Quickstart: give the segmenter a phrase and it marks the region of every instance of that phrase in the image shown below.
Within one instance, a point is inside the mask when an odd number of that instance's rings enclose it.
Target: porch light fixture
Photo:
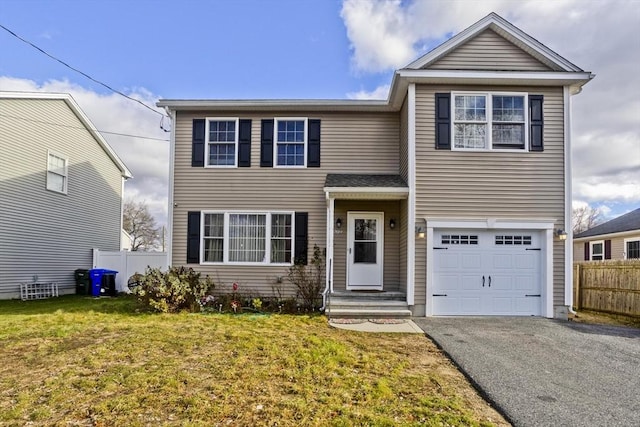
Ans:
[[[336,222],[335,224],[337,229],[340,229],[342,226],[342,222],[341,218],[337,218]]]
[[[394,229],[396,225],[396,220],[392,218],[391,220],[390,218],[389,225],[390,229]]]
[[[559,240],[563,241],[567,239],[567,233],[562,229],[557,229],[553,231],[555,235]]]
[[[425,233],[424,228],[420,226],[416,226],[416,234],[419,239],[424,239],[425,237]]]

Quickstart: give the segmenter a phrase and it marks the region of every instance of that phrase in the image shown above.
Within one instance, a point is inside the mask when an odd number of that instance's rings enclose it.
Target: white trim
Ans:
[[[239,117],[205,117],[205,137],[204,160],[205,160],[204,167],[207,168],[238,168],[239,144]],[[210,130],[209,126],[211,121],[226,122],[235,122],[235,134],[233,143],[235,147],[234,150],[234,165],[213,165],[209,164],[210,156],[210,145],[223,144],[232,144],[229,142],[213,142],[209,141],[210,134]]]
[[[572,162],[571,119],[571,98],[570,89],[567,85],[563,87],[564,109],[564,178],[565,204],[564,229],[567,234],[567,238],[564,242],[565,257],[564,261],[565,272],[564,276],[565,284],[565,304],[571,311],[573,306],[573,246],[572,242],[573,236],[572,211]]]
[[[406,295],[407,304],[412,307],[415,303],[415,229],[416,207],[416,121],[416,103],[415,84],[410,84],[408,90],[407,98],[408,106],[407,112],[408,116],[407,145],[408,180],[409,190],[408,204],[407,239],[407,272]]]
[[[409,64],[404,68],[421,68],[447,54],[482,32],[489,28],[499,33],[503,36],[521,47],[526,49],[530,55],[549,66],[554,66],[562,68],[567,71],[580,71],[580,68],[573,64],[516,27],[495,13],[491,13],[446,41],[425,55]]]
[[[384,235],[385,223],[385,219],[384,212],[372,211],[347,211],[347,240],[346,263],[346,290],[384,290],[384,255],[385,239]],[[376,242],[377,246],[377,253],[379,261],[379,270],[380,286],[350,286],[350,276],[351,260],[354,250],[353,250],[354,237],[353,230],[351,225],[352,219],[363,218],[369,217],[375,217],[379,222],[380,227],[377,230]]]
[[[274,117],[273,142],[273,168],[307,168],[308,143],[308,117]],[[277,138],[278,134],[278,123],[281,121],[304,121],[304,130],[303,134],[304,138],[303,145],[303,165],[278,165],[278,144],[302,144],[299,142],[285,142],[287,141],[278,142]]]
[[[605,260],[605,240],[596,240],[594,241],[590,241],[589,244],[589,261],[598,261]],[[602,245],[602,250],[601,254],[598,255],[602,256],[600,260],[594,260],[593,257],[594,253],[593,252],[593,246],[597,244],[598,244]]]
[[[450,94],[451,140],[451,151],[476,151],[485,152],[489,151],[512,152],[529,152],[529,117],[530,113],[529,109],[528,92],[523,92],[482,91],[455,91]],[[495,122],[493,119],[493,96],[510,96],[523,98],[523,106],[524,122],[522,123],[524,128],[524,146],[521,148],[493,148],[493,134],[492,132],[494,123],[501,124],[505,122]],[[484,124],[486,127],[486,148],[468,148],[455,146],[455,125],[458,124]],[[483,96],[485,99],[485,121],[455,120],[455,113],[456,107],[455,102],[456,96]]]
[[[171,121],[170,143],[169,152],[169,189],[168,200],[167,233],[166,245],[167,261],[168,266],[172,265],[173,230],[174,220],[173,216],[174,214],[174,186],[175,160],[176,138],[176,134],[175,130],[176,126],[176,119],[177,113],[174,109],[173,111],[168,111]]]
[[[626,260],[628,259],[628,254],[627,243],[634,242],[640,242],[640,236],[632,238],[625,238],[623,241],[623,259]],[[630,258],[633,259],[640,259],[640,258]]]
[[[530,220],[526,219],[517,220],[492,218],[483,219],[464,219],[424,218],[426,222],[427,251],[426,274],[426,316],[433,316],[433,300],[429,296],[434,278],[433,259],[434,229],[476,229],[487,231],[503,229],[526,230],[536,230],[542,233],[542,246],[546,252],[543,261],[541,276],[543,278],[542,289],[541,316],[553,318],[553,250],[554,224],[553,220],[535,219]]]
[[[590,80],[596,76],[592,73],[582,71],[576,72],[516,71],[499,71],[459,70],[402,69],[397,71],[399,77],[408,79],[412,82],[419,83],[452,83],[454,82],[483,84],[481,83],[507,85],[518,84],[522,85],[525,82],[535,82],[536,85],[546,86],[569,85],[581,85],[585,84]]]
[[[51,150],[47,150],[46,165],[46,181],[45,186],[46,190],[60,194],[68,194],[68,189],[69,175],[68,171],[69,167],[69,157],[58,152]],[[49,169],[49,161],[51,157],[53,157],[62,160],[64,163],[64,173],[59,173]],[[49,175],[50,173],[63,178],[63,187],[61,191],[56,189],[49,186]]]
[[[213,210],[202,210],[200,213],[200,230],[199,253],[199,265],[218,265],[241,266],[272,266],[276,267],[289,266],[293,265],[295,256],[295,211],[278,211],[280,210],[268,211],[234,210],[227,211]],[[261,215],[265,215],[265,253],[263,262],[241,262],[229,261],[229,216],[234,214]],[[278,214],[291,215],[291,259],[289,263],[271,263],[271,219],[273,215],[280,215]],[[218,262],[204,261],[204,240],[205,242],[204,230],[205,214],[221,214],[224,216],[223,223],[223,262]]]

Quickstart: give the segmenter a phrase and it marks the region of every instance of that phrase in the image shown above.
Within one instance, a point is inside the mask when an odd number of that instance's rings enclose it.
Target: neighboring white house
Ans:
[[[85,115],[71,96],[67,94],[0,92],[0,212],[0,299],[19,297],[20,282],[56,282],[61,293],[74,293],[74,270],[80,268],[88,269],[92,267],[92,248],[119,251],[121,242],[123,189],[125,180],[132,177],[131,173]]]
[[[133,240],[132,236],[123,229],[121,231],[121,241],[120,246],[121,250],[128,251],[130,251],[132,246]]]

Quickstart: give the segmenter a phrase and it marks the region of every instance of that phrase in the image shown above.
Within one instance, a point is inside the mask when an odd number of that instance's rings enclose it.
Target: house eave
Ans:
[[[398,79],[404,80],[408,83],[440,85],[445,84],[508,86],[568,86],[572,88],[574,93],[578,93],[581,87],[596,76],[590,72],[574,72],[498,71],[449,70],[421,70],[403,69],[396,72]]]
[[[155,104],[168,110],[181,111],[272,111],[284,112],[293,111],[297,112],[305,110],[316,112],[391,112],[396,111],[386,100],[309,100],[299,99],[287,100],[283,99],[279,100],[254,99],[244,100],[198,100],[176,99],[162,99]]]
[[[323,189],[327,198],[329,199],[344,200],[402,200],[408,198],[409,190],[408,188],[389,187],[324,187]]]

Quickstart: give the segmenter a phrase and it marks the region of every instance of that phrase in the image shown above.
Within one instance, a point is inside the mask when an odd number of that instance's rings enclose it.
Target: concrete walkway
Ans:
[[[519,426],[640,426],[640,330],[622,327],[592,325],[538,318],[413,318],[414,322],[426,332],[514,425]]]
[[[362,332],[383,333],[415,333],[424,334],[423,330],[410,320],[382,319],[329,319],[329,325],[335,328]]]

